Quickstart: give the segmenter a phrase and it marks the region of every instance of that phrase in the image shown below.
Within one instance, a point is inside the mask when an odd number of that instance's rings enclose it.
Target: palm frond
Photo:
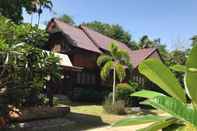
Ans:
[[[115,64],[115,68],[117,76],[117,77],[120,81],[121,83],[123,81],[126,76],[125,67],[122,65],[118,63]]]
[[[112,61],[112,57],[108,55],[104,54],[100,55],[97,59],[97,64],[98,66],[102,66],[104,64],[109,61]]]
[[[112,42],[109,46],[109,50],[111,55],[112,55],[112,57],[116,58],[118,49],[118,46],[116,45],[117,44]]]
[[[123,64],[127,64],[130,60],[129,56],[127,52],[123,50],[118,50],[117,53],[118,60],[119,58],[121,63],[122,61]]]
[[[104,80],[106,80],[109,75],[111,70],[113,69],[114,63],[113,61],[108,61],[102,68],[100,74],[101,78]]]

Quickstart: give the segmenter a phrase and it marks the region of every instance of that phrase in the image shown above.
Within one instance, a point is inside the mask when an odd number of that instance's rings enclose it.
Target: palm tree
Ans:
[[[117,48],[119,47],[115,44],[113,43],[111,44],[110,45],[109,50],[110,51],[105,54],[100,55],[97,60],[97,64],[98,66],[102,66],[100,74],[102,79],[105,80],[110,76],[110,72],[114,71],[113,72],[113,93],[112,104],[116,103],[115,102],[116,84],[116,82],[118,79],[121,83],[124,79],[126,75],[126,69],[127,67],[131,68],[130,60],[127,52],[126,52]],[[116,79],[117,76],[117,80]]]
[[[51,10],[53,5],[51,1],[52,0],[33,0],[29,2],[31,3],[30,4],[29,7],[30,5],[28,13],[32,14],[33,13],[38,13],[38,24],[37,22],[38,26],[39,26],[41,14],[43,13],[43,9],[46,8],[50,10]]]

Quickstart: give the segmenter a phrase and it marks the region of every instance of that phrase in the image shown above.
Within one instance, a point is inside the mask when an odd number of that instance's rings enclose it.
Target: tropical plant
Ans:
[[[132,96],[136,96],[148,98],[148,99],[141,103],[150,105],[157,109],[159,109],[169,114],[168,116],[153,116],[163,120],[159,121],[155,121],[152,117],[147,118],[147,116],[143,116],[138,119],[137,117],[133,118],[128,118],[118,122],[113,125],[114,126],[130,125],[133,120],[136,120],[136,123],[139,124],[150,122],[156,122],[141,130],[151,131],[155,131],[160,129],[165,128],[173,124],[182,124],[176,128],[186,131],[197,131],[197,94],[196,96],[197,88],[196,89],[197,81],[196,82],[197,75],[197,63],[196,59],[197,55],[197,46],[194,46],[190,53],[185,66],[175,66],[172,68],[177,70],[175,71],[180,71],[185,73],[184,80],[185,87],[183,88],[170,70],[158,60],[149,59],[143,62],[139,67],[139,71],[166,92],[169,96],[156,92],[143,90],[139,92],[133,93]],[[186,94],[189,99],[189,103],[187,103],[186,98]],[[145,117],[147,121],[143,121],[140,119],[145,119]]]
[[[116,85],[116,81],[119,80],[119,82],[122,82],[124,79],[126,75],[126,67],[131,68],[131,64],[129,63],[130,59],[129,58],[128,53],[118,48],[118,46],[116,44],[112,43],[109,47],[109,52],[98,57],[97,61],[97,65],[100,66],[102,66],[100,74],[102,79],[105,80],[110,76],[112,70],[113,72],[113,98],[112,102],[114,105],[115,101]]]
[[[61,78],[61,74],[60,73],[59,58],[54,55],[55,54],[45,52],[42,50],[36,47],[40,40],[44,42],[45,40],[45,36],[36,37],[32,36],[34,28],[29,25],[24,24],[20,25],[17,25],[12,22],[4,17],[0,16],[0,22],[1,26],[0,27],[0,109],[1,115],[6,115],[8,109],[8,105],[12,105],[16,107],[27,106],[34,106],[42,104],[43,92],[44,88],[49,80],[53,81]],[[30,29],[32,32],[29,34]]]
[[[116,94],[116,99],[119,100],[124,100],[125,104],[127,105],[131,102],[130,95],[130,94],[135,92],[135,90],[136,92],[138,87],[139,87],[138,83],[132,82],[131,81],[127,83],[121,83],[117,84],[116,89],[117,87]]]
[[[16,23],[18,24],[22,22],[23,18],[22,13],[24,8],[26,10],[28,14],[37,13],[39,14],[39,19],[41,14],[44,8],[52,9],[52,4],[51,0],[1,0],[0,3],[0,13],[1,15],[6,17],[10,19]]]
[[[197,35],[194,35],[191,40],[192,40],[192,46],[195,46],[197,43]]]

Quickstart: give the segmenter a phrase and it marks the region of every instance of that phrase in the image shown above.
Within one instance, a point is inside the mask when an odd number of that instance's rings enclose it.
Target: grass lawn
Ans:
[[[107,113],[104,111],[102,105],[83,105],[81,106],[72,106],[71,109],[72,112],[86,114],[96,116],[101,118],[103,122],[107,124],[111,124],[116,121],[126,117],[128,115],[115,115]]]
[[[113,123],[121,119],[128,117],[128,115],[117,115],[109,114],[103,111],[102,105],[82,104],[77,104],[73,106],[71,106],[71,113],[68,114],[67,118],[70,120],[75,122],[76,124],[69,128],[69,131],[72,129],[73,130],[85,130],[92,129],[100,127],[110,126]],[[155,111],[150,112],[156,114],[159,112]],[[136,114],[141,114],[142,112],[138,113]],[[150,113],[149,111],[148,113]]]

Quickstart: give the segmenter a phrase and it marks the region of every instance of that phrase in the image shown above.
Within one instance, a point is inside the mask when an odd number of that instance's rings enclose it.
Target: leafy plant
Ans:
[[[121,83],[123,81],[126,75],[126,66],[130,68],[131,66],[131,64],[129,62],[129,58],[128,53],[122,50],[118,49],[118,46],[116,44],[112,43],[109,48],[109,52],[106,54],[102,54],[102,55],[98,57],[97,61],[97,65],[100,66],[102,66],[100,74],[102,79],[105,80],[110,76],[112,70],[113,72],[113,98],[112,102],[114,105],[115,101],[116,85],[117,78]]]
[[[134,82],[131,82],[127,83],[121,83],[117,84],[116,89],[117,87],[116,95],[116,99],[119,100],[124,100],[125,104],[127,105],[129,104],[131,99],[130,98],[130,94],[135,92],[137,90],[138,86],[138,84]]]
[[[18,0],[20,1],[14,0],[1,0],[0,3],[0,14],[10,19],[16,23],[18,24],[22,22],[23,18],[23,9],[25,9],[26,10],[28,14],[37,13],[42,13],[42,11],[44,8],[51,9],[53,5],[52,4],[51,0]]]
[[[196,94],[197,90],[196,86],[197,84],[196,77],[197,79],[197,63],[196,59],[197,55],[197,46],[194,46],[190,53],[186,63],[186,66],[176,66],[172,67],[177,71],[185,72],[184,81],[185,88],[181,87],[178,81],[170,70],[158,60],[148,59],[150,60],[145,60],[139,67],[139,71],[148,78],[169,94],[171,96],[167,96],[157,92],[149,91],[143,91],[137,92],[132,94],[132,96],[136,96],[149,98],[142,103],[145,104],[150,105],[157,109],[159,109],[169,114],[171,118],[164,121],[159,121],[154,123],[146,128],[140,130],[153,131],[155,131],[169,126],[175,123],[180,123],[184,125],[182,126],[177,127],[178,129],[183,130],[189,130],[194,131],[192,130],[197,130],[197,98]],[[128,119],[122,120],[122,123],[126,123],[127,124],[121,124],[121,122],[114,123],[114,127],[115,126],[131,125],[133,123],[129,122],[125,122],[127,121],[131,121],[135,118],[127,118]],[[191,102],[192,103],[187,103],[186,100],[186,95],[188,96]],[[136,118],[135,119],[136,121],[141,120]],[[163,117],[161,116],[157,116],[161,118]],[[146,121],[142,123],[147,123]],[[142,117],[146,117],[148,116],[144,116]]]
[[[58,64],[59,62],[59,58],[55,56],[55,55],[51,53],[47,53],[40,49],[36,46],[39,42],[44,41],[45,37],[41,35],[37,40],[36,37],[29,37],[33,34],[38,31],[37,27],[33,27],[25,24],[17,25],[12,22],[4,17],[0,16],[0,76],[0,95],[1,99],[0,104],[0,111],[3,116],[8,112],[8,105],[12,105],[16,107],[27,106],[34,106],[42,104],[43,97],[42,93],[46,84],[49,80],[53,81],[61,78],[60,72],[61,68]]]

